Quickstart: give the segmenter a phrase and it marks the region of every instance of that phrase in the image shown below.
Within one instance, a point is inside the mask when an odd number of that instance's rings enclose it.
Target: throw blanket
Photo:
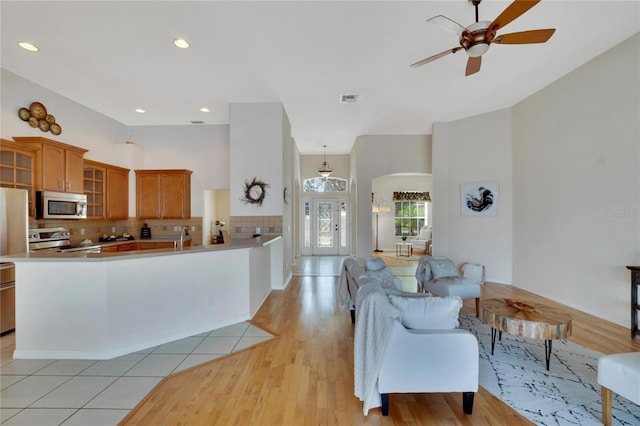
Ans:
[[[401,318],[401,312],[390,303],[384,289],[376,283],[370,283],[360,287],[356,297],[356,323],[354,337],[354,372],[355,394],[363,403],[363,411],[364,415],[368,414],[369,409],[381,406],[381,398],[378,389],[378,376],[386,350],[394,320]]]
[[[349,291],[348,287],[347,268],[346,260],[342,266],[340,275],[339,280],[339,293],[341,302],[344,307],[350,308],[349,303]]]

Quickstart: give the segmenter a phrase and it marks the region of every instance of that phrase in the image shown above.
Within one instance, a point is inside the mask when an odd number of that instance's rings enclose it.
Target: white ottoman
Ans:
[[[601,387],[602,409],[602,421],[604,425],[610,426],[612,419],[612,402],[613,392],[637,404],[640,404],[640,352],[635,352],[631,353],[626,353],[607,355],[601,357],[598,361],[597,376],[597,380]]]

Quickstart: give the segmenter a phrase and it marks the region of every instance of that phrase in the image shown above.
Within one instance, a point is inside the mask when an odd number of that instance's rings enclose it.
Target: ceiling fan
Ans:
[[[478,7],[482,0],[469,0],[475,8],[475,14],[476,22],[466,28],[451,19],[441,15],[430,18],[427,22],[435,23],[452,32],[456,33],[459,37],[460,46],[449,49],[412,64],[411,67],[418,67],[450,54],[455,53],[464,48],[469,57],[467,63],[465,75],[468,76],[478,72],[481,66],[482,55],[487,52],[491,44],[520,44],[545,43],[553,34],[556,29],[544,29],[532,30],[501,35],[496,35],[497,31],[501,29],[536,5],[541,0],[516,0],[512,3],[492,22],[478,20]]]

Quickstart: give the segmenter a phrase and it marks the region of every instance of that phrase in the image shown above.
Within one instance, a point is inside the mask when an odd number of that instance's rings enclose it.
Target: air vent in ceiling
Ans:
[[[358,96],[359,95],[353,94],[342,94],[340,98],[340,103],[353,103],[357,102]]]
[[[199,120],[198,120],[191,121],[191,124],[204,124],[204,121]]]

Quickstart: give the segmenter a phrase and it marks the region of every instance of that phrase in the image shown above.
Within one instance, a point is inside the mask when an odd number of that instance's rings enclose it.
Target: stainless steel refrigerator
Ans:
[[[13,330],[15,326],[15,271],[13,263],[3,261],[2,256],[24,253],[28,252],[28,195],[27,190],[6,188],[0,188],[0,334]]]

